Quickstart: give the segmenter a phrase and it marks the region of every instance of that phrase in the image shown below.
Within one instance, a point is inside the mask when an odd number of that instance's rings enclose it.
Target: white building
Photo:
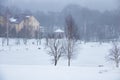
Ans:
[[[60,29],[56,29],[54,32],[54,36],[58,38],[63,38],[65,34],[64,30]]]

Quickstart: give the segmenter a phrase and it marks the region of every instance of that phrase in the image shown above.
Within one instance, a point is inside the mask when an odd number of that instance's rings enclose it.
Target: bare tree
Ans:
[[[48,32],[46,32],[45,35],[45,41],[46,39],[45,47],[45,49],[47,45],[48,47],[49,41],[49,40],[53,38],[54,35],[52,33]]]
[[[47,48],[49,40],[48,33],[49,32],[45,33],[45,48]]]
[[[26,44],[27,46],[28,40],[27,38],[23,38],[23,42],[25,46]]]
[[[38,31],[36,31],[37,35],[36,33],[37,37],[37,45],[40,45],[41,43],[41,36],[40,27],[38,27]]]
[[[2,46],[4,46],[5,40],[5,38],[2,38],[1,42],[2,40]]]
[[[115,62],[117,68],[118,66],[119,68],[120,58],[120,47],[119,47],[117,42],[114,42],[113,45],[112,49],[110,49],[110,54],[109,52],[108,58],[109,60]]]
[[[62,41],[62,40],[57,39],[53,38],[55,39],[50,39],[48,42],[49,51],[48,54],[53,57],[54,65],[56,66],[58,62],[58,61],[64,52]]]
[[[72,57],[73,57],[74,49],[76,36],[76,30],[75,32],[76,28],[76,27],[73,19],[71,15],[70,15],[66,17],[66,28],[65,26],[66,34],[66,45],[65,50],[67,51],[65,51],[67,55],[68,61],[68,66],[70,66]]]
[[[18,38],[14,39],[16,40],[15,44],[18,45],[20,45],[20,39]]]
[[[71,59],[76,55],[75,52],[75,40],[71,39],[65,39],[64,47],[65,55],[67,56],[68,62],[68,66],[72,65],[71,64]]]

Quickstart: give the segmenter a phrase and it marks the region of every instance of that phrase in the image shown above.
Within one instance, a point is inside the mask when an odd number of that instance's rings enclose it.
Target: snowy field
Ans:
[[[108,62],[105,58],[108,53],[109,53],[109,49],[111,48],[111,43],[104,43],[102,44],[94,42],[90,42],[85,44],[83,43],[78,43],[78,46],[76,51],[77,55],[72,61],[71,63],[71,67],[68,67],[67,64],[67,60],[65,57],[61,58],[58,62],[58,64],[56,67],[54,66],[52,61],[52,57],[47,54],[47,51],[44,44],[46,43],[44,42],[46,41],[42,40],[42,44],[38,46],[36,44],[36,40],[29,40],[27,45],[24,45],[21,39],[21,45],[15,45],[15,40],[10,40],[10,46],[2,46],[1,41],[0,44],[0,80],[120,80],[120,68],[116,69],[113,63],[112,62]],[[101,65],[103,67],[98,67]],[[35,42],[34,43],[34,44],[31,43]]]

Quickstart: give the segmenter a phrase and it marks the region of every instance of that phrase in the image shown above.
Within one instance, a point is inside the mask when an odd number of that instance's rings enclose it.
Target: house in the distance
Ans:
[[[58,38],[62,38],[66,35],[65,34],[64,30],[60,29],[56,29],[54,32],[54,37]]]
[[[13,29],[14,28],[18,34],[19,33],[21,32],[21,33],[25,32],[25,34],[30,34],[29,35],[31,37],[35,37],[36,35],[37,30],[38,31],[40,27],[40,23],[39,22],[34,16],[30,15],[20,15],[16,17],[12,17],[9,19],[10,23],[10,28]],[[27,35],[26,35],[26,36],[27,36]]]

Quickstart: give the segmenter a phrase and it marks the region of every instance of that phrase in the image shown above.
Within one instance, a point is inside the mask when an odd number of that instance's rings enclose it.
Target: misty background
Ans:
[[[85,7],[92,9],[94,9],[102,11],[109,10],[113,10],[117,8],[117,3],[116,5],[117,1],[115,0],[8,0],[7,5],[13,6],[17,6],[23,9],[29,9],[33,11],[38,11],[36,10],[45,11],[56,11],[54,12],[58,11],[60,12],[64,7],[70,4],[75,4]]]
[[[65,24],[65,20],[66,16],[70,15],[72,16],[77,27],[77,37],[82,40],[89,41],[101,41],[116,40],[120,39],[120,8],[119,10],[120,1],[118,0],[59,0],[61,1],[57,0],[0,0],[1,1],[0,14],[1,16],[5,16],[6,10],[9,10],[11,17],[17,17],[21,15],[22,14],[32,15],[40,22],[40,26],[41,26],[44,28],[45,32],[44,34],[52,34],[52,33],[56,27],[59,28],[64,29],[66,22]],[[0,29],[2,30],[0,34],[4,34],[5,33],[5,29]],[[11,37],[16,37],[16,35],[15,35]],[[15,31],[10,31],[13,32]]]

